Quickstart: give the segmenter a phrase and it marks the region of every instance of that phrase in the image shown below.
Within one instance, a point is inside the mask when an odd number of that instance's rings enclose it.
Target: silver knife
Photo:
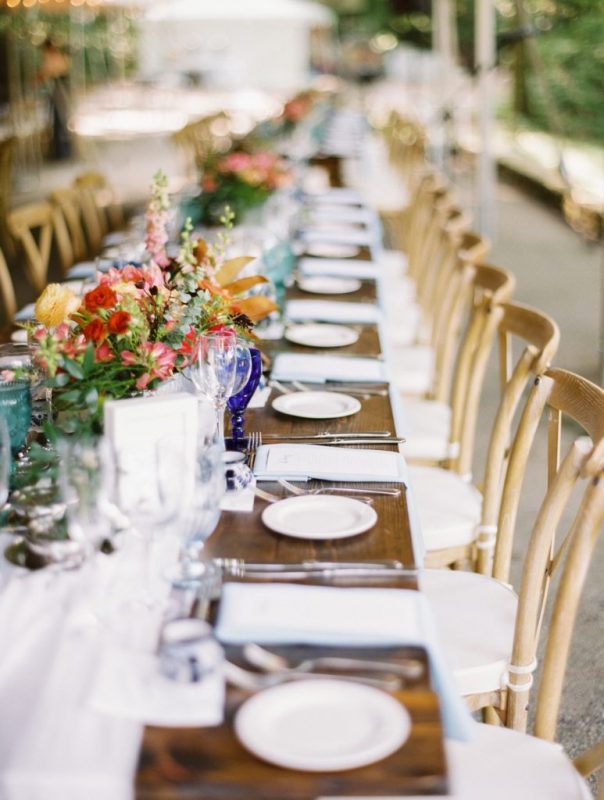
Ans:
[[[232,577],[259,578],[269,578],[274,581],[283,580],[302,580],[306,578],[319,578],[327,580],[336,578],[363,579],[374,579],[385,580],[403,577],[417,577],[419,570],[412,568],[386,568],[380,569],[363,567],[358,569],[346,568],[342,569],[338,568],[314,570],[303,569],[299,570],[293,569],[288,571],[268,572],[264,570],[257,571],[250,569],[235,573],[231,572],[226,573]]]
[[[405,569],[404,564],[396,559],[377,560],[366,562],[341,562],[310,560],[305,560],[301,562],[247,562],[243,559],[233,558],[215,558],[212,562],[222,569],[252,570],[256,572],[264,572],[269,573],[287,571],[319,571],[325,569],[371,569],[375,570],[392,569]]]
[[[356,439],[369,437],[370,438],[379,438],[390,439],[393,435],[388,431],[351,432],[339,433],[331,433],[327,431],[323,432],[310,434],[280,434],[274,433],[262,434],[262,439],[281,439],[285,438],[290,439],[312,439],[335,438],[341,439],[346,438],[352,438]]]

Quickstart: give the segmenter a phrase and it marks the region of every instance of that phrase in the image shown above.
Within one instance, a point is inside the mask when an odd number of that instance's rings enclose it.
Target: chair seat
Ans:
[[[434,371],[434,351],[428,345],[418,345],[410,347],[393,348],[391,360],[395,378],[395,385],[402,394],[415,395],[423,395],[431,389]]]
[[[408,260],[406,254],[400,251],[385,249],[379,255],[378,263],[383,276],[387,280],[392,277],[396,278],[406,272],[408,265]]]
[[[511,589],[500,582],[485,576],[468,572],[435,569],[422,571],[420,583],[430,602],[446,657],[454,673],[461,695],[467,695],[495,691],[502,687],[512,648],[517,605],[517,596]]]
[[[403,450],[405,457],[409,463],[420,461],[439,461],[456,457],[459,451],[459,444],[450,442],[451,407],[446,404],[428,400],[413,400],[407,399],[404,403],[403,407],[407,425],[407,435]]]
[[[594,800],[587,785],[576,771],[560,745],[542,740],[510,729],[476,723],[476,737],[471,742],[445,741],[445,749],[450,774],[451,794],[433,796],[437,800],[443,797],[452,800]],[[420,800],[419,796],[407,796],[404,800]],[[381,800],[396,800],[393,796]],[[357,796],[354,800],[369,800]]]
[[[468,544],[474,541],[476,528],[481,518],[482,497],[479,491],[471,484],[465,481],[456,473],[435,467],[412,466],[409,470],[410,480],[424,543],[427,551],[431,551]]]
[[[418,337],[421,325],[421,311],[418,305],[412,304],[406,305],[402,303],[394,306],[386,304],[386,308],[387,330],[386,334],[388,342],[393,348],[400,347],[407,347],[413,344]]]

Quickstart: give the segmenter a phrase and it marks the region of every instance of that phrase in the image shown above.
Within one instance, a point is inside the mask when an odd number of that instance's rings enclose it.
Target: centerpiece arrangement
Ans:
[[[245,212],[264,203],[275,190],[288,186],[292,180],[289,165],[283,158],[266,150],[259,150],[255,152],[246,152],[240,149],[235,149],[227,154],[210,153],[199,166],[201,177],[201,194],[188,204],[187,211],[190,215],[194,224],[215,225],[219,223],[227,206],[233,211],[234,221],[240,221]]]
[[[104,400],[133,396],[151,390],[192,364],[203,333],[230,330],[245,338],[253,339],[253,325],[277,307],[265,296],[244,296],[254,285],[267,281],[264,277],[255,275],[238,279],[239,274],[252,259],[243,257],[226,260],[224,254],[234,216],[228,210],[221,220],[226,229],[214,245],[191,238],[192,224],[188,219],[181,236],[180,250],[174,259],[167,256],[167,219],[169,207],[166,177],[160,172],[154,178],[151,199],[147,210],[146,261],[143,265],[128,264],[120,269],[113,268],[99,277],[98,285],[79,299],[67,288],[53,283],[47,287],[36,303],[36,318],[42,325],[33,328],[31,335],[38,345],[35,360],[44,371],[52,391],[53,408],[62,431],[71,432],[86,427],[95,432],[101,431]]]

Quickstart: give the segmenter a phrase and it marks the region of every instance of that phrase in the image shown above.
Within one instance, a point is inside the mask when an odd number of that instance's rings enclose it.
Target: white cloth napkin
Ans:
[[[354,278],[364,280],[375,280],[379,275],[377,263],[369,261],[358,261],[347,259],[313,258],[301,258],[298,262],[298,271],[305,276],[316,276],[314,275]]]
[[[308,226],[299,231],[306,243],[332,243],[362,246],[373,246],[376,242],[376,237],[373,231],[368,229],[351,228],[346,231],[339,227],[329,228]]]
[[[168,679],[160,673],[158,656],[118,649],[109,649],[103,655],[89,699],[89,706],[96,711],[116,717],[134,720],[150,725],[182,727],[214,726],[222,724],[225,692],[224,676],[221,670],[204,678],[200,683],[181,683]]]
[[[83,262],[79,262],[67,271],[67,276],[69,280],[78,279],[87,279],[95,276],[97,269],[96,261],[85,261]]]
[[[298,380],[319,383],[324,383],[328,381],[380,382],[389,382],[385,363],[377,359],[361,357],[343,357],[297,353],[281,353],[275,359],[272,372],[272,379],[280,381]]]
[[[19,321],[23,322],[28,321],[34,318],[35,307],[35,303],[30,303],[25,306],[18,311],[16,313],[13,318],[15,321]]]
[[[216,631],[219,639],[229,643],[256,642],[260,644],[304,644],[377,647],[408,644],[424,646],[429,654],[433,684],[440,697],[446,734],[451,738],[466,739],[472,737],[472,720],[456,689],[449,670],[443,660],[428,604],[421,592],[399,589],[327,587],[284,584],[262,584],[227,583],[223,588]]]
[[[311,478],[336,481],[381,482],[407,483],[407,468],[403,456],[398,452],[364,449],[331,447],[323,445],[282,443],[284,444],[261,445],[257,450],[254,466],[254,474],[258,480],[275,480],[280,477],[295,480],[306,480]]]
[[[354,303],[326,300],[290,300],[286,305],[285,315],[288,320],[297,321],[304,321],[308,320],[341,323],[375,324],[381,321],[382,315],[380,309],[375,305],[367,303]]]
[[[347,206],[329,206],[325,204],[311,204],[308,208],[311,222],[320,221],[327,221],[335,223],[367,223],[374,224],[377,216],[373,210],[365,207]]]
[[[257,388],[248,405],[248,409],[259,408],[263,408],[266,404],[271,394],[272,390],[270,386],[266,386],[258,389]]]
[[[315,194],[309,194],[308,198],[315,204],[323,203],[349,205],[364,205],[363,197],[358,190],[345,187],[334,187]]]
[[[220,507],[222,511],[243,512],[252,512],[254,505],[255,495],[253,489],[255,485],[255,480],[249,486],[238,491],[230,491],[225,493],[222,498],[220,503]]]

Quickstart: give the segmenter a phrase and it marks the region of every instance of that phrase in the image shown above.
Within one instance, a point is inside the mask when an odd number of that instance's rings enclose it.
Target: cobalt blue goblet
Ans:
[[[251,368],[248,380],[242,389],[228,399],[227,404],[231,417],[231,445],[232,449],[240,449],[243,443],[244,438],[244,425],[245,421],[244,414],[255,391],[259,384],[262,371],[262,363],[260,351],[258,349],[250,347],[249,349],[251,360]]]

